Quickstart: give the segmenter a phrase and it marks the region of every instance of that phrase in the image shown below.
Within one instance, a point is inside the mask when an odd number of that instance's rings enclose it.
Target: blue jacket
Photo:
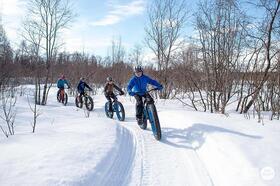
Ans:
[[[77,87],[78,92],[80,93],[84,93],[84,89],[87,87],[89,90],[93,90],[88,86],[88,84],[83,81],[80,81]]]
[[[161,84],[147,76],[143,74],[143,75],[139,77],[135,76],[131,78],[127,87],[127,89],[128,93],[132,93],[130,92],[137,93],[139,95],[144,95],[147,91],[147,85],[150,84],[154,86],[160,90],[163,88]]]
[[[69,87],[70,87],[68,81],[64,79],[59,79],[57,82],[57,87],[61,89],[62,88],[64,88],[65,84]]]

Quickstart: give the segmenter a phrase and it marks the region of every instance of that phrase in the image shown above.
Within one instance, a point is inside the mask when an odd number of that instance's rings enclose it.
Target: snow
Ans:
[[[217,185],[221,186],[228,185],[232,186],[241,185],[267,185],[278,186],[280,181],[280,148],[279,144],[280,138],[280,122],[276,120],[272,121],[264,118],[264,125],[257,123],[257,119],[245,119],[242,115],[229,112],[229,116],[193,111],[185,107],[179,102],[175,100],[157,100],[156,104],[162,128],[162,141],[156,141],[152,134],[150,125],[145,132],[137,126],[135,119],[135,102],[133,98],[128,97],[118,97],[125,107],[126,117],[125,122],[119,122],[116,118],[112,119],[106,118],[104,111],[105,97],[100,93],[94,96],[95,107],[87,119],[83,109],[76,108],[74,104],[74,98],[70,97],[69,104],[64,106],[56,101],[56,89],[52,88],[50,93],[47,107],[41,105],[36,132],[31,134],[32,113],[29,108],[26,95],[18,98],[17,104],[16,135],[6,138],[0,133],[0,185],[95,185],[187,185],[196,186]]]

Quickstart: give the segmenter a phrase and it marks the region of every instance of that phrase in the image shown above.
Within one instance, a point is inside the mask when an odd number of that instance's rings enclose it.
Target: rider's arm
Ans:
[[[135,83],[134,78],[132,78],[129,82],[128,87],[127,85],[127,90],[128,92],[132,92],[132,88],[134,87]]]
[[[147,76],[148,81],[147,82],[152,85],[159,89],[162,89],[163,87],[160,83],[155,80],[150,78],[150,77]]]
[[[120,92],[120,93],[124,93],[121,88],[114,84],[113,83],[114,88]]]
[[[66,80],[65,79],[65,84],[66,84],[69,89],[70,87],[70,85],[68,81]]]
[[[89,89],[90,90],[92,90],[92,88],[86,83],[85,82],[85,87]]]
[[[57,88],[59,88],[59,79],[57,82]]]

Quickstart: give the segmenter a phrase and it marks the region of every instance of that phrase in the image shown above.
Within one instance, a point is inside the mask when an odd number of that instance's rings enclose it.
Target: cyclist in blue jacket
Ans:
[[[64,89],[65,87],[66,84],[68,88],[69,86],[70,88],[70,86],[68,82],[65,77],[65,75],[60,75],[62,76],[58,79],[57,83],[57,87],[60,89]]]
[[[127,90],[130,96],[134,96],[136,100],[136,117],[138,124],[142,124],[143,122],[143,106],[144,108],[143,98],[146,98],[147,96],[151,96],[148,94],[146,94],[147,90],[147,85],[149,84],[155,86],[158,90],[162,90],[163,88],[163,86],[155,80],[152,79],[146,75],[143,74],[143,70],[141,66],[139,65],[134,68],[134,73],[135,75],[131,78],[127,87]]]
[[[57,84],[57,88],[59,89],[58,93],[60,96],[60,100],[62,100],[63,102],[64,96],[64,92],[65,86],[66,84],[67,88],[70,88],[70,86],[68,82],[65,77],[65,75],[61,75],[60,79],[58,79]]]

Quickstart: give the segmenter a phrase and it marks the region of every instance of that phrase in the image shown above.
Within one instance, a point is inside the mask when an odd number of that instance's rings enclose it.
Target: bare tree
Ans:
[[[16,111],[15,107],[16,101],[17,101],[16,96],[13,95],[12,91],[14,91],[14,90],[6,88],[4,91],[2,91],[0,99],[1,101],[0,118],[5,122],[6,126],[7,127],[0,125],[1,130],[6,137],[10,136],[8,135],[13,135],[15,134],[14,127],[14,123],[16,116]]]
[[[45,67],[45,75],[42,99],[41,104],[45,105],[47,101],[48,89],[49,91],[48,84],[50,82],[51,70],[51,65],[55,58],[55,54],[59,47],[58,41],[59,37],[59,33],[66,27],[73,18],[73,14],[69,2],[64,0],[30,0],[28,6],[28,10],[29,14],[25,26],[25,31],[28,33],[25,38],[33,44],[35,49],[35,53],[38,52],[39,46],[44,50],[44,55],[46,60]]]
[[[161,95],[162,98],[169,98],[172,88],[169,79],[168,69],[170,68],[172,59],[174,53],[180,49],[183,43],[182,41],[183,39],[182,33],[187,19],[187,8],[185,0],[164,0],[166,1],[158,0],[153,0],[148,9],[148,22],[145,28],[146,36],[145,40],[148,47],[152,50],[155,55],[157,59],[157,69],[160,73],[159,74],[160,81],[163,83],[164,89]]]
[[[118,39],[114,39],[113,37],[112,41],[111,50],[110,48],[109,52],[110,50],[109,55],[111,59],[111,62],[112,64],[117,63],[123,61],[124,61],[125,54],[125,50],[122,44],[122,40],[120,36]]]
[[[35,101],[38,105],[42,103],[41,96],[41,91],[42,71],[40,71],[40,66],[42,66],[41,61],[40,53],[42,49],[41,44],[42,46],[43,33],[44,33],[43,29],[42,22],[36,22],[28,15],[23,25],[23,30],[22,35],[25,40],[29,43],[29,46],[26,46],[28,55],[31,56],[32,59],[36,67],[35,67],[34,71],[35,71],[34,75],[35,79]]]
[[[279,15],[280,1],[263,0],[259,0],[259,4],[256,5],[257,7],[265,10],[265,16],[262,21],[260,25],[257,25],[255,29],[257,30],[257,35],[252,35],[249,31],[248,34],[249,36],[256,39],[260,41],[264,47],[265,53],[264,52],[265,59],[263,62],[264,69],[262,77],[255,89],[254,89],[250,95],[251,96],[251,100],[247,103],[243,110],[244,113],[247,113],[251,107],[257,99],[259,95],[261,90],[267,81],[269,77],[269,73],[271,69],[273,61],[279,51],[277,44],[273,42],[274,40],[275,34],[276,36],[279,32]]]
[[[4,29],[0,21],[0,93],[3,88],[2,87],[7,85],[8,84],[9,84],[11,78],[14,70],[13,65],[13,52],[8,39],[7,37]]]
[[[245,35],[244,27],[248,24],[245,15],[239,8],[236,0],[229,1],[221,0],[202,1],[198,5],[199,9],[196,15],[196,20],[195,24],[199,34],[199,39],[201,48],[203,63],[203,73],[205,74],[207,83],[206,89],[207,99],[207,103],[210,107],[210,112],[219,111],[225,114],[225,109],[229,101],[238,90],[237,90],[239,82],[236,81],[236,75],[239,71],[239,63],[242,56],[242,50],[244,49]]]
[[[132,50],[129,55],[129,61],[133,64],[138,65],[142,65],[143,59],[144,58],[143,53],[143,47],[141,45],[137,44],[132,48]]]
[[[35,92],[34,99],[34,106],[32,106],[32,104],[27,96],[29,107],[30,109],[33,114],[33,120],[31,124],[32,128],[32,132],[35,133],[35,130],[37,125],[37,121],[38,117],[42,114],[38,111],[40,111],[38,106],[36,102],[36,98],[35,97],[36,93]]]

